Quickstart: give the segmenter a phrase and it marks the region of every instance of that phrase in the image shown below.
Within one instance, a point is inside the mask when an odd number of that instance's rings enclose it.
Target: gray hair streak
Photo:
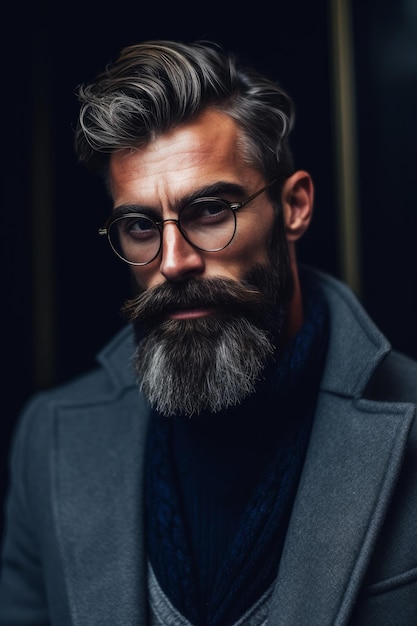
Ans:
[[[143,146],[156,137],[196,117],[205,109],[212,107],[232,117],[242,130],[241,143],[244,157],[263,173],[267,180],[289,176],[294,168],[288,138],[294,122],[294,105],[288,94],[276,83],[252,69],[240,67],[234,55],[227,53],[215,43],[201,41],[190,44],[159,40],[132,45],[122,50],[118,58],[89,84],[81,85],[76,89],[80,107],[75,137],[76,151],[80,160],[91,169],[106,175],[110,154],[116,150]]]

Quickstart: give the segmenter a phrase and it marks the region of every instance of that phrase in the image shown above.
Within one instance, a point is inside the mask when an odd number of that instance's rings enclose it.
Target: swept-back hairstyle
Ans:
[[[90,168],[106,176],[110,154],[119,149],[146,145],[150,140],[194,118],[203,110],[209,107],[222,111],[234,119],[241,128],[242,151],[246,159],[263,173],[267,180],[289,176],[294,168],[288,138],[294,122],[294,107],[291,98],[278,84],[251,69],[240,67],[233,55],[227,53],[214,43],[201,41],[190,44],[163,40],[146,42],[125,48],[117,59],[89,84],[78,86],[77,93],[80,109],[75,138],[76,151],[80,160]]]

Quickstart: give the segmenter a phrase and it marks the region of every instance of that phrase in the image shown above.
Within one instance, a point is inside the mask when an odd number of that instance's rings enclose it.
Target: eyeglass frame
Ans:
[[[127,213],[121,216],[116,216],[110,215],[107,219],[103,227],[99,228],[98,233],[101,236],[107,236],[109,244],[114,253],[123,261],[128,264],[134,266],[145,266],[153,262],[157,257],[161,251],[163,238],[162,239],[164,223],[174,223],[185,240],[192,246],[198,250],[205,252],[220,252],[229,246],[232,242],[235,236],[237,227],[237,222],[236,215],[237,211],[244,207],[278,181],[278,177],[241,202],[231,202],[215,196],[210,196],[197,198],[185,206],[179,211],[178,218],[169,218],[159,221],[155,221],[147,215],[142,213],[136,212]],[[193,243],[182,229],[180,221],[181,212],[191,205],[208,201],[218,201],[225,204],[232,210],[234,217],[234,227],[233,234],[227,244],[215,250],[206,250]],[[160,234],[160,243],[156,254],[149,260],[145,262],[136,262],[130,261],[122,256],[113,245],[110,236],[110,229],[114,222],[124,219],[133,217],[144,217],[154,223]]]

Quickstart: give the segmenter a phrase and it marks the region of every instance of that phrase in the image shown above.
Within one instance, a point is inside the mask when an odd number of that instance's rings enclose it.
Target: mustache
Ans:
[[[259,313],[259,309],[264,302],[263,293],[245,281],[239,282],[225,278],[191,279],[183,283],[165,283],[151,287],[125,302],[121,310],[122,314],[128,321],[142,322],[163,315],[170,311],[181,308],[198,307],[206,305],[215,305],[255,313]]]

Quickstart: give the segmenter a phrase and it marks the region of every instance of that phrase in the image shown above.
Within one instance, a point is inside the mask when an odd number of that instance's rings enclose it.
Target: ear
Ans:
[[[313,183],[310,175],[306,172],[301,170],[296,172],[285,181],[281,194],[284,220],[287,239],[290,242],[294,242],[300,238],[306,231],[310,223],[312,216],[314,193]]]

